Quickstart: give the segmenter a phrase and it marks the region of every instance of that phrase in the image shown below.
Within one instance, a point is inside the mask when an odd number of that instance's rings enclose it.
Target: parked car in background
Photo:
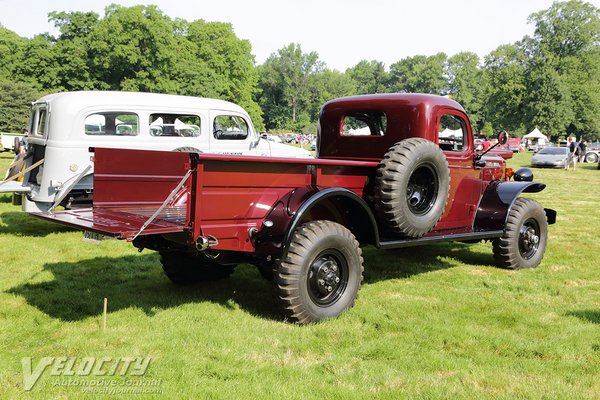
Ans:
[[[298,143],[297,136],[296,134],[286,134],[285,136],[284,134],[283,141],[286,143],[292,144],[296,144]]]
[[[521,144],[522,139],[517,137],[512,137],[514,138],[509,138],[506,145],[505,146],[506,148],[514,153],[514,152],[518,152],[522,150],[523,148]]]
[[[600,162],[600,142],[593,142],[588,144],[586,151],[585,158],[585,162],[590,163],[596,163]]]
[[[283,143],[283,140],[277,135],[276,135],[264,133],[260,136],[264,139],[275,143]]]
[[[567,165],[572,162],[572,155],[567,147],[544,147],[535,154],[532,157],[531,165],[534,167],[543,167],[566,168]]]

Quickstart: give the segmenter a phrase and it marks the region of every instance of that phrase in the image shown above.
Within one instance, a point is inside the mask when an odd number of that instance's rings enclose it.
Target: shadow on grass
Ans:
[[[490,244],[489,254],[472,251],[472,245],[454,242],[433,245],[421,246],[381,251],[371,247],[364,249],[365,268],[364,275],[366,283],[374,283],[385,279],[404,278],[419,274],[451,268],[460,265],[487,266],[494,267],[494,262]],[[449,259],[457,260],[454,263]]]
[[[50,316],[65,321],[75,321],[99,315],[103,298],[108,298],[111,312],[132,307],[143,310],[147,315],[153,315],[156,311],[189,303],[202,302],[216,303],[228,308],[239,307],[254,315],[264,318],[278,320],[282,319],[273,301],[271,283],[262,278],[255,267],[248,265],[240,265],[230,279],[187,286],[178,286],[170,282],[162,271],[157,253],[150,253],[138,256],[127,256],[118,258],[100,257],[72,263],[66,262],[45,264],[44,269],[52,274],[53,280],[32,283],[28,282],[12,288],[6,292],[24,297],[28,303]],[[374,248],[365,248],[365,282],[372,283],[391,278],[405,277],[453,267],[458,263],[446,261],[448,257],[459,259],[458,264],[486,265],[492,261],[491,254],[472,253],[467,245],[455,244],[451,245],[438,245],[391,251],[379,251]],[[36,280],[37,274],[29,280]]]
[[[25,236],[42,237],[52,233],[71,231],[74,229],[68,227],[47,221],[34,217],[22,211],[16,211],[14,212],[7,212],[0,214],[0,234],[9,234],[19,236]]]
[[[567,313],[567,315],[574,316],[587,321],[591,322],[595,324],[600,324],[600,311],[586,310],[577,310],[579,311],[574,311]]]
[[[129,256],[117,258],[102,257],[85,260],[74,263],[52,263],[44,265],[44,270],[53,274],[54,280],[32,283],[25,283],[7,290],[8,293],[23,296],[28,303],[50,316],[66,321],[76,321],[100,314],[103,297],[108,299],[110,312],[132,307],[143,310],[147,315],[152,315],[159,310],[178,306],[183,304],[206,301],[217,303],[229,308],[235,307],[234,303],[253,314],[272,319],[281,319],[274,306],[270,290],[270,283],[262,279],[254,267],[245,265],[238,267],[231,278],[208,283],[202,283],[186,286],[176,286],[163,274],[157,253],[138,256]]]

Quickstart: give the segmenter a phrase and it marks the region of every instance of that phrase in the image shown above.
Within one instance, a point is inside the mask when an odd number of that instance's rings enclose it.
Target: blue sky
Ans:
[[[54,27],[46,20],[49,11],[95,11],[102,16],[107,5],[115,3],[125,6],[141,4],[155,4],[171,18],[231,22],[238,37],[250,40],[258,65],[272,53],[292,42],[300,43],[304,52],[316,51],[328,67],[343,71],[363,59],[383,61],[387,66],[405,57],[418,54],[431,55],[442,51],[449,55],[464,51],[472,51],[483,56],[502,44],[512,43],[533,32],[533,26],[527,23],[527,18],[531,13],[550,8],[552,0],[452,0],[423,0],[419,1],[391,0],[215,0],[157,0],[153,1],[119,0],[108,1],[100,0],[0,0],[0,24],[22,36],[28,37],[45,32],[56,34]],[[592,4],[600,8],[600,0],[593,0]]]

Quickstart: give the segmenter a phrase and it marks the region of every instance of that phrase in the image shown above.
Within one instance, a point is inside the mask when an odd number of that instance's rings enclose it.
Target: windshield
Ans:
[[[545,147],[538,152],[538,154],[555,155],[562,155],[566,154],[568,149],[567,148],[549,147]]]

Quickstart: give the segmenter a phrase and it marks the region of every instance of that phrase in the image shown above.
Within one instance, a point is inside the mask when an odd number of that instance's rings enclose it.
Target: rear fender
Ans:
[[[485,231],[504,230],[508,214],[518,196],[522,193],[536,193],[542,191],[546,185],[538,182],[515,182],[517,181],[505,182],[493,181],[487,187],[483,195],[478,207],[474,222],[474,232]],[[549,209],[545,209],[549,224],[554,224],[556,217],[556,211]]]
[[[271,228],[263,228],[258,234],[255,245],[258,253],[279,256],[288,246],[297,227],[307,222],[315,220],[328,220],[342,224],[352,232],[361,244],[379,244],[379,234],[374,216],[366,202],[352,191],[341,188],[333,188],[321,189],[314,187],[301,187],[294,190],[277,202],[266,219],[273,223]]]

